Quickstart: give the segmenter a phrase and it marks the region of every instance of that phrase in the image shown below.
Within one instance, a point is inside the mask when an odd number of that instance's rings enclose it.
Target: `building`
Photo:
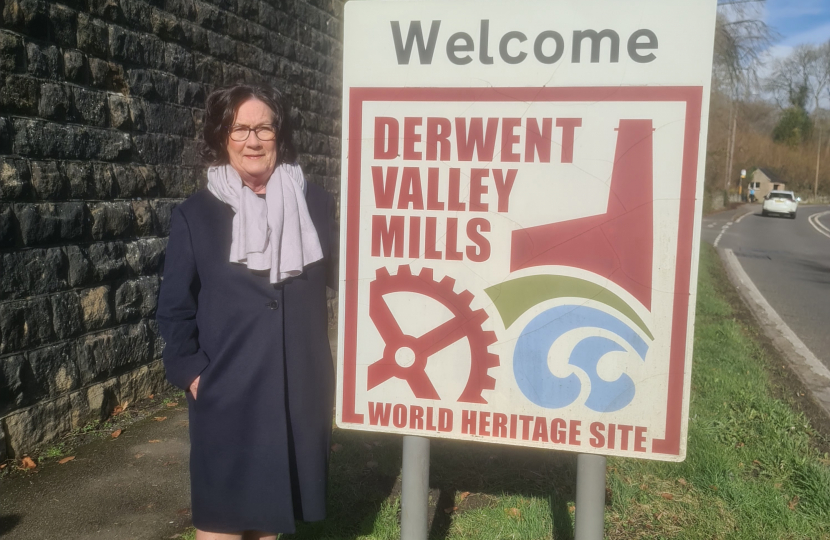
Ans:
[[[786,185],[777,174],[766,168],[763,168],[754,170],[747,190],[754,188],[756,199],[763,199],[770,191],[777,190],[786,190]]]

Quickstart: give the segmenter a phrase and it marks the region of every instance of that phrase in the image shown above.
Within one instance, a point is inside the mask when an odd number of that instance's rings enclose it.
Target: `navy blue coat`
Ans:
[[[214,532],[257,530],[273,533],[294,532],[294,520],[313,521],[324,519],[334,386],[334,372],[327,334],[328,328],[326,286],[336,284],[337,232],[333,198],[320,187],[308,183],[306,201],[324,253],[324,259],[307,267],[301,275],[276,286],[270,284],[267,273],[255,273],[245,266],[229,263],[233,210],[203,188],[174,209],[157,314],[160,332],[166,343],[163,355],[168,381],[185,390],[197,376],[201,376],[196,401],[188,391],[191,448],[190,467],[193,524],[199,529]]]

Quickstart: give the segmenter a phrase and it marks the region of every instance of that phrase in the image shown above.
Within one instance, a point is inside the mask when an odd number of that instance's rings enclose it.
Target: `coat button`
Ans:
[[[266,306],[270,308],[272,310],[277,310],[279,307],[279,303],[277,300],[273,300],[273,301],[267,303]]]

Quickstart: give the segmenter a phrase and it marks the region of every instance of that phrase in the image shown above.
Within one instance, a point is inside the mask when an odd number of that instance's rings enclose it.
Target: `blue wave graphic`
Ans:
[[[575,305],[564,305],[549,309],[535,317],[523,330],[516,344],[513,359],[514,374],[519,387],[526,397],[535,404],[546,408],[555,409],[570,405],[577,399],[581,391],[581,381],[574,373],[562,379],[552,374],[547,364],[549,350],[557,339],[571,330],[588,327],[604,329],[617,335],[631,346],[644,362],[649,346],[631,327],[614,317],[594,308]],[[614,381],[606,381],[597,374],[598,361],[607,353],[626,350],[613,340],[598,336],[590,336],[579,342],[570,353],[568,363],[584,371],[588,376],[591,383],[591,390],[585,404],[589,409],[600,412],[611,412],[619,410],[630,404],[635,395],[635,384],[629,376],[623,373]]]

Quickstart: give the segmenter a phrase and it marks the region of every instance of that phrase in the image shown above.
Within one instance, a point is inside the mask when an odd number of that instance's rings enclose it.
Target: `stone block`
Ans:
[[[180,77],[191,78],[194,72],[194,64],[193,55],[186,49],[176,43],[166,43],[164,49],[164,59],[161,68],[165,71],[172,73]],[[176,27],[181,34],[181,28],[177,23]]]
[[[67,259],[68,269],[68,282],[71,287],[77,287],[87,284],[90,280],[93,274],[93,270],[92,263],[86,250],[76,245],[71,245],[63,248]]]
[[[137,236],[149,236],[154,234],[156,229],[154,216],[150,202],[147,200],[136,200],[131,202],[132,210],[134,217],[134,231]]]
[[[83,203],[78,202],[64,203],[17,204],[14,209],[23,242],[27,246],[56,242],[62,240],[76,240],[83,236],[84,212]]]
[[[0,199],[7,200],[12,200],[26,197],[31,190],[30,171],[27,160],[15,159],[0,155]]]
[[[73,116],[78,122],[96,126],[103,127],[108,125],[107,106],[107,96],[104,92],[93,91],[78,87],[73,87],[72,90],[74,106],[73,111]]]
[[[139,96],[152,101],[157,101],[176,102],[178,91],[178,79],[174,75],[145,69],[129,69],[126,74],[128,86],[132,95]]]
[[[150,358],[150,347],[149,334],[146,324],[138,323],[116,328],[87,336],[82,339],[78,356],[78,363],[82,384],[87,384],[106,379],[112,376],[121,374],[129,368],[139,366],[148,362]]]
[[[132,129],[132,122],[130,114],[129,99],[125,96],[118,94],[110,94],[107,99],[110,121],[111,126],[117,129],[128,130]]]
[[[106,58],[108,54],[109,34],[107,27],[105,23],[84,13],[79,13],[77,23],[77,48],[99,58]]]
[[[85,55],[77,50],[65,50],[63,56],[64,76],[67,81],[79,84],[83,84],[86,82],[87,66]]]
[[[10,74],[0,80],[0,109],[7,113],[17,113],[27,115],[37,115],[38,110],[39,80],[27,76]]]
[[[52,319],[54,334],[59,339],[66,339],[74,336],[83,331],[81,306],[80,302],[80,298],[76,292],[72,291],[50,295],[50,300],[52,308]]]
[[[40,199],[59,199],[65,196],[66,188],[66,184],[65,179],[56,162],[52,161],[30,161],[31,175],[31,182],[35,196]]]
[[[204,177],[204,173],[201,169],[197,170],[191,168],[173,167],[156,167],[161,188],[161,192],[165,197],[172,198],[184,198],[198,191],[200,179]],[[179,154],[180,158],[182,154],[180,150]]]
[[[9,451],[9,457],[22,456],[38,447],[56,439],[73,428],[72,420],[73,414],[71,395],[65,395],[57,398],[44,401],[33,406],[7,416],[4,420],[4,430],[7,435],[6,445]]]
[[[113,164],[113,171],[118,188],[119,197],[125,198],[130,197],[140,197],[157,195],[158,191],[158,180],[155,170],[151,166],[131,164],[127,165]]]
[[[95,243],[90,245],[86,251],[91,264],[93,280],[99,282],[115,279],[123,276],[128,268],[126,255],[128,251],[122,242],[108,242],[106,243]]]
[[[91,229],[92,237],[97,240],[117,238],[131,232],[133,219],[131,205],[127,202],[104,202],[89,204],[89,208],[92,222]]]
[[[28,353],[28,360],[41,396],[56,396],[70,392],[78,387],[80,380],[78,369],[74,362],[76,351],[74,343],[65,343],[38,349]]]
[[[93,168],[92,163],[71,161],[69,162],[64,162],[62,168],[65,181],[68,185],[68,197],[71,199],[82,199],[87,197],[89,187],[92,183],[93,175]]]
[[[44,39],[48,37],[48,14],[46,1],[41,0],[7,0],[3,8],[2,15],[3,22],[6,27],[20,32],[33,38],[40,39]]]
[[[117,323],[122,323],[140,318],[146,318],[155,314],[159,287],[159,280],[157,276],[146,276],[125,282],[116,290],[115,301],[115,310]]]
[[[156,133],[172,134],[187,137],[192,137],[196,134],[193,125],[192,115],[189,109],[173,105],[149,102],[144,102],[142,106],[144,122],[142,128],[149,132]]]
[[[48,7],[49,25],[49,33],[55,43],[64,48],[74,48],[77,43],[77,13],[73,10],[63,5],[54,3],[49,3]]]
[[[112,320],[112,310],[110,298],[110,287],[107,285],[82,290],[79,294],[80,305],[84,328],[88,331],[98,330],[108,325]]]
[[[16,220],[11,205],[5,204],[0,204],[0,248],[5,248],[15,246],[17,239],[17,231]]]
[[[0,262],[0,298],[18,298],[58,291],[66,288],[69,265],[67,257],[60,248],[50,248],[48,249],[36,249],[3,253]]]
[[[59,121],[66,120],[72,109],[72,95],[70,90],[66,85],[58,83],[43,83],[40,88],[40,97],[38,105],[38,115],[43,118]]]
[[[109,199],[115,196],[117,190],[117,186],[112,168],[109,164],[96,163],[92,165],[92,182],[88,186],[87,191],[88,197],[95,199]]]
[[[122,66],[116,63],[94,58],[88,58],[91,86],[124,94],[129,91],[124,71]]]
[[[149,134],[147,135],[134,135],[132,139],[137,155],[142,163],[155,165],[159,164],[178,165],[181,161],[183,146],[183,142],[179,137],[156,134]]]
[[[157,227],[157,234],[161,236],[167,236],[169,233],[172,211],[179,202],[178,201],[164,200],[157,199],[150,201],[156,221]]]
[[[195,53],[194,57],[196,77],[201,83],[212,85],[219,85],[222,78],[222,64],[212,57]]]
[[[24,68],[24,53],[23,40],[17,35],[7,31],[0,31],[0,71],[8,73],[22,71]]]
[[[40,78],[59,79],[62,73],[60,61],[62,56],[59,49],[52,45],[40,46],[32,42],[27,42],[26,47],[28,72],[32,75]]]
[[[51,306],[46,298],[41,297],[23,301],[13,301],[0,303],[0,354],[5,354],[21,351],[27,348],[47,343],[53,338]]]
[[[167,243],[167,238],[149,238],[145,239],[139,239],[128,244],[126,250],[126,258],[129,265],[133,272],[138,275],[155,274],[159,272],[163,264],[165,250]]]
[[[162,355],[164,346],[164,341],[160,334],[157,321],[153,318],[146,320],[151,342],[151,347],[152,351],[151,355],[153,359],[162,359]]]
[[[164,53],[164,44],[158,37],[148,34],[142,34],[130,31],[118,26],[109,25],[108,42],[109,52],[113,60],[140,66],[158,66],[163,63]]]
[[[0,416],[31,403],[37,394],[31,369],[24,354],[17,354],[0,359]]]
[[[117,23],[121,23],[128,22],[122,9],[120,2],[111,0],[88,0],[88,9],[91,14],[101,19]]]
[[[12,142],[11,123],[8,118],[0,117],[0,153],[7,154],[12,153]]]

